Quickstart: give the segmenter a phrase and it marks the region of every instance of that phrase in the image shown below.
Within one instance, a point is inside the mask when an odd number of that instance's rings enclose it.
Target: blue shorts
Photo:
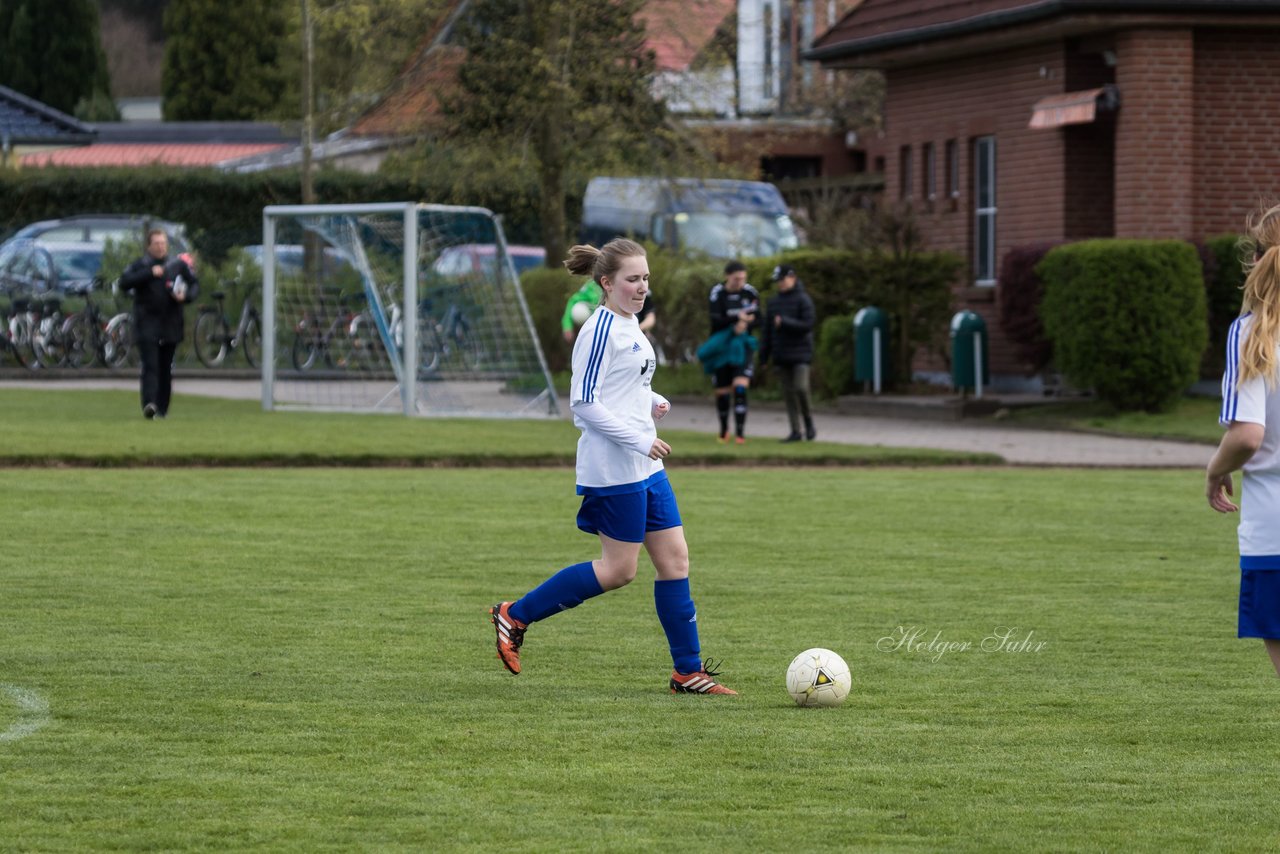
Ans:
[[[1280,569],[1242,569],[1238,619],[1238,637],[1280,639]]]
[[[682,525],[674,494],[664,471],[651,478],[646,487],[636,491],[614,494],[585,494],[577,517],[577,527],[588,534],[603,534],[615,540],[642,544],[647,533],[677,527]]]

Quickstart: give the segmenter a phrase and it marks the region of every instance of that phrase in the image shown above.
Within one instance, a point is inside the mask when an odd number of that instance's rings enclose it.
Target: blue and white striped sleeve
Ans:
[[[1248,334],[1246,315],[1233,322],[1228,333],[1225,368],[1222,383],[1222,406],[1219,420],[1221,425],[1228,426],[1234,422],[1247,422],[1266,425],[1266,383],[1264,377],[1256,376],[1241,384],[1239,375],[1241,354],[1244,340]]]
[[[575,344],[572,361],[571,404],[581,402],[589,403],[598,400],[601,377],[606,376],[612,350],[608,345],[613,316],[609,311],[597,311],[583,328]]]

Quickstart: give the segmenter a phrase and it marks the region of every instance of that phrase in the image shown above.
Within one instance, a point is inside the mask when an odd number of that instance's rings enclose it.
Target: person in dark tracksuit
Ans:
[[[731,260],[724,267],[724,281],[715,285],[710,293],[710,330],[713,335],[731,327],[737,335],[749,335],[756,329],[759,306],[759,293],[747,280],[747,269],[741,261]],[[723,365],[714,372],[713,380],[719,425],[718,439],[722,444],[729,441],[729,416],[731,405],[734,415],[737,444],[745,443],[744,431],[748,408],[747,392],[753,376],[754,347],[745,354],[744,363]]]
[[[171,397],[173,359],[177,347],[184,335],[184,306],[197,298],[199,287],[189,256],[184,255],[173,258],[168,257],[168,236],[162,229],[148,231],[146,254],[131,264],[120,278],[121,289],[133,292],[135,336],[141,363],[141,400],[144,418],[166,417]]]
[[[779,293],[768,300],[761,356],[762,365],[772,358],[781,384],[790,424],[790,433],[782,442],[801,441],[801,418],[804,426],[803,438],[811,440],[817,437],[811,414],[809,373],[813,355],[813,332],[815,313],[813,302],[798,279],[795,269],[788,265],[780,265],[774,269],[773,278]]]

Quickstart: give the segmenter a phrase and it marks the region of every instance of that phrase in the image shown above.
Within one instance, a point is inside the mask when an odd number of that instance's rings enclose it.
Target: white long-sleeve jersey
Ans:
[[[653,415],[655,407],[666,400],[652,391],[651,385],[656,365],[655,353],[634,316],[625,317],[602,306],[596,309],[580,330],[574,346],[572,364],[571,407],[575,424],[582,432],[577,446],[576,471],[578,494],[612,494],[643,490],[652,475],[663,470],[663,462],[647,457],[657,436]]]

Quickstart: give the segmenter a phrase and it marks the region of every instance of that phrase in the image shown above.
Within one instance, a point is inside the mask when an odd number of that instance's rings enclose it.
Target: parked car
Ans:
[[[618,235],[653,241],[665,247],[705,254],[719,259],[771,255],[799,246],[799,237],[777,186],[762,182],[723,179],[595,177],[590,180],[585,193],[580,238],[599,246]]]
[[[445,248],[432,264],[432,271],[441,277],[450,278],[459,278],[471,275],[492,277],[496,274],[497,248],[496,244],[463,244]],[[507,249],[518,276],[529,269],[543,265],[546,257],[545,249],[540,247],[517,245],[508,245]]]
[[[18,230],[10,239],[37,239],[47,243],[93,243],[101,247],[108,241],[136,245],[140,254],[144,247],[146,232],[153,228],[162,228],[167,232],[171,253],[190,252],[190,243],[183,225],[146,215],[124,214],[84,214],[32,223]]]
[[[52,291],[64,293],[83,293],[93,289],[102,263],[103,249],[100,244],[85,242],[45,241],[26,238],[15,238],[0,246],[0,291],[11,293],[42,293]]]
[[[275,263],[278,272],[288,276],[299,276],[303,273],[304,257],[304,247],[300,244],[277,244],[274,248]],[[322,254],[324,259],[321,263],[321,272],[327,274],[351,268],[349,262],[338,250],[331,247],[325,247]],[[265,252],[264,245],[245,245],[242,250],[261,269]]]

